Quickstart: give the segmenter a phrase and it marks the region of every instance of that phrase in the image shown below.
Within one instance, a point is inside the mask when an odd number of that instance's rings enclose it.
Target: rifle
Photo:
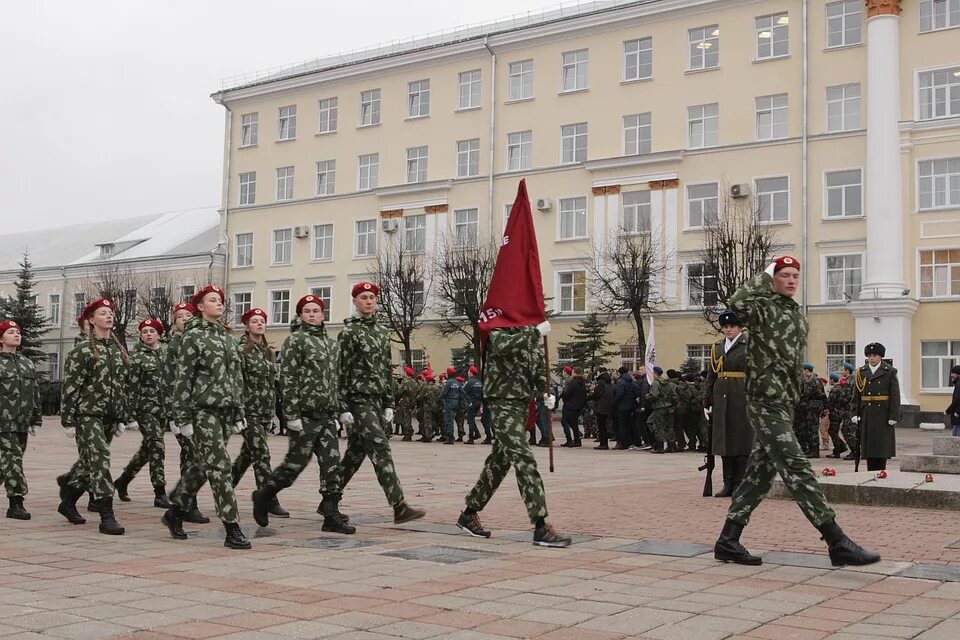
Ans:
[[[713,443],[712,426],[712,412],[707,415],[708,422],[707,441],[707,452],[704,458],[704,464],[698,467],[698,471],[706,471],[703,489],[703,497],[712,497],[713,491],[712,478],[712,474],[715,468],[715,458],[712,448]],[[706,408],[703,412],[706,414]]]
[[[858,444],[857,451],[855,455],[855,472],[859,472],[859,466],[861,459],[861,452],[864,440],[865,431],[865,427],[861,410],[858,414],[858,422],[857,426],[858,430]]]

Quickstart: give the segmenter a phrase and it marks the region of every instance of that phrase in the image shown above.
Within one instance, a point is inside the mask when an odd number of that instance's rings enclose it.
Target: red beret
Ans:
[[[470,374],[474,374],[474,375],[478,374],[478,370],[476,366],[472,365],[469,368],[468,373]]]
[[[0,323],[0,336],[4,333],[9,329],[14,328],[18,328],[19,330],[19,325],[15,321],[11,320],[6,320]]]
[[[462,377],[458,376],[456,378],[457,382],[461,383],[461,385],[464,381],[464,379]]]
[[[354,298],[361,293],[369,291],[375,295],[379,295],[380,288],[376,284],[364,281],[358,283],[352,288],[351,295]]]
[[[453,367],[448,367],[446,370],[448,376],[455,376],[457,372],[455,368]]]
[[[435,381],[434,377],[432,375],[428,374],[425,377],[426,381],[430,382],[431,383]]]
[[[189,311],[192,315],[196,315],[196,307],[192,303],[186,302],[180,302],[173,306],[173,312],[174,316],[178,311],[184,310]]]
[[[296,313],[299,315],[306,304],[311,303],[315,303],[319,305],[322,311],[325,310],[324,304],[321,298],[317,296],[311,294],[302,297],[298,302],[296,306]]]
[[[799,271],[801,267],[799,260],[791,256],[779,256],[774,259],[775,266],[774,273],[775,273],[784,268],[791,267],[796,269]]]
[[[154,318],[148,318],[141,321],[138,326],[138,331],[142,331],[146,327],[150,327],[154,328],[157,332],[162,334],[164,330],[163,325],[158,319]]]
[[[573,369],[572,367],[568,365],[569,366],[564,366],[563,371],[564,373],[568,374],[572,374],[574,370]]]
[[[257,316],[262,317],[266,322],[267,316],[266,312],[259,308],[252,308],[247,311],[241,316],[241,323],[246,324],[252,317]]]
[[[111,311],[115,311],[113,302],[106,298],[99,298],[88,304],[84,309],[81,318],[88,318],[93,315],[94,312],[101,307],[110,309]]]
[[[404,367],[403,370],[404,374],[408,377],[412,377],[414,376],[414,372],[412,368],[410,367]]]
[[[223,291],[220,287],[210,284],[202,288],[202,289],[195,293],[191,300],[194,306],[198,306],[203,300],[206,295],[211,293],[215,293],[220,297],[222,304],[225,300]]]

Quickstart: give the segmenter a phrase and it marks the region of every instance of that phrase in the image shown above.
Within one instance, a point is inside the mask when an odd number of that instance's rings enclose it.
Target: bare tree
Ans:
[[[114,304],[114,318],[113,333],[124,347],[127,348],[127,329],[132,324],[136,324],[139,311],[139,301],[142,294],[142,278],[127,264],[111,262],[103,262],[96,265],[89,274],[89,283],[86,288],[86,298],[90,300],[100,297],[109,298]]]
[[[423,324],[426,292],[430,289],[424,253],[408,251],[401,239],[391,239],[383,243],[371,264],[370,269],[380,287],[378,306],[378,314],[392,332],[391,340],[402,346],[404,363],[412,367],[411,340],[414,331]]]
[[[163,325],[165,335],[169,335],[171,324],[171,310],[174,304],[179,301],[179,284],[174,282],[167,272],[156,271],[146,275],[143,279],[143,290],[140,299],[145,316],[159,319]]]

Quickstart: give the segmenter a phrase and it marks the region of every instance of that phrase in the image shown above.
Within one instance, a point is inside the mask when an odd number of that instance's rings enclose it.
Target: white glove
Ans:
[[[169,429],[172,434],[176,435],[180,435],[181,431],[174,421],[170,420],[168,424]]]
[[[339,423],[345,426],[349,426],[353,424],[355,420],[353,415],[349,412],[341,413],[338,419]]]
[[[114,428],[113,432],[115,437],[120,437],[125,431],[127,427],[125,423],[118,423]]]
[[[705,418],[706,416],[709,420],[709,418],[712,413],[712,407],[704,408],[704,411]]]
[[[76,436],[74,427],[69,427],[65,429],[65,433],[68,438],[75,438]]]
[[[192,424],[188,423],[180,427],[180,433],[183,437],[188,438],[192,438],[194,432],[194,428]]]
[[[768,265],[765,269],[764,271],[772,277],[774,276],[774,272],[776,267],[776,262],[775,260],[769,264]]]
[[[854,416],[850,418],[852,424],[859,424],[860,420],[859,416]]]
[[[543,394],[543,400],[544,404],[547,410],[553,410],[556,404],[556,396],[549,394]]]
[[[138,421],[134,420],[129,422],[125,424],[125,429],[135,431],[139,431],[139,426]]]
[[[297,419],[293,420],[287,420],[287,430],[298,432],[302,431],[303,427],[302,419]]]
[[[551,332],[551,326],[549,321],[545,321],[535,326],[542,336],[545,336]]]
[[[895,420],[888,420],[888,424],[889,426],[893,426],[897,424],[897,421]]]
[[[394,408],[385,408],[382,416],[384,421],[389,424],[393,422],[394,414]]]
[[[336,431],[339,433],[342,427],[340,421],[336,419],[334,419],[334,423]]]
[[[35,425],[30,425],[28,428],[28,434],[31,436],[36,436],[37,431],[38,427]]]
[[[232,432],[235,434],[240,434],[247,426],[246,419],[241,419],[235,423],[232,427]]]

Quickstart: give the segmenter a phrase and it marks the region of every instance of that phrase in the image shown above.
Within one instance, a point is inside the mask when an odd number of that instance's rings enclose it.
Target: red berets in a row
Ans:
[[[148,318],[141,321],[138,326],[138,331],[142,331],[146,327],[150,327],[154,329],[159,333],[162,334],[164,331],[163,325],[161,321],[155,318]]]
[[[379,294],[380,288],[374,283],[364,281],[356,284],[351,291],[351,297],[355,298],[360,294],[366,292],[372,292],[375,296]]]

